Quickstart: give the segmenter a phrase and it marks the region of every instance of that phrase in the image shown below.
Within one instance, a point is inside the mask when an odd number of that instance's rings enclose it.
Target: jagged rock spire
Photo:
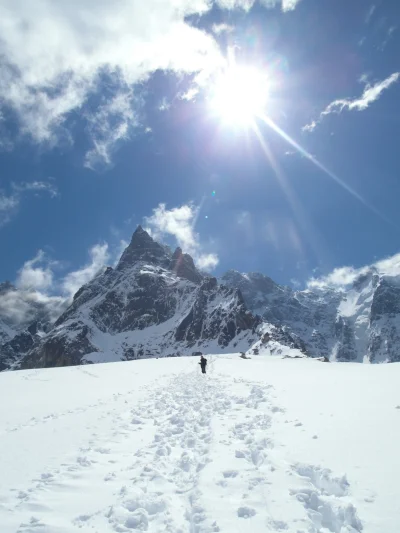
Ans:
[[[189,254],[184,254],[179,246],[173,254],[171,262],[169,268],[175,272],[178,277],[184,278],[195,283],[200,283],[203,279],[201,275],[196,268],[194,262],[192,258]]]
[[[144,261],[162,266],[167,267],[170,261],[170,257],[163,246],[158,243],[139,225],[133,234],[130,244],[123,253],[117,267],[118,270],[131,266],[139,261]]]

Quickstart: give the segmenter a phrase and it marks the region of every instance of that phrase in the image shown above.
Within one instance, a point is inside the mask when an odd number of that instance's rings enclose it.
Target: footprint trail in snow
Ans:
[[[109,422],[109,433],[92,423],[92,432],[80,448],[61,458],[59,465],[0,500],[0,513],[13,513],[24,518],[13,528],[4,533],[70,533],[86,531],[101,533],[142,531],[175,533],[252,532],[284,531],[296,533],[360,533],[362,525],[355,508],[348,499],[349,485],[345,478],[336,478],[329,470],[310,465],[289,464],[282,459],[283,443],[275,442],[271,432],[275,417],[283,416],[282,409],[272,402],[270,385],[232,379],[215,373],[203,377],[197,373],[175,375],[167,385],[153,390],[135,406],[130,405],[130,395],[116,395],[113,401],[93,408],[98,420]]]

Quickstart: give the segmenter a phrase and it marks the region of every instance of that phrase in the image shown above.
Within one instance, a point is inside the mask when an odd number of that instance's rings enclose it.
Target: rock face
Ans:
[[[292,338],[292,345],[311,356],[316,357],[326,356],[331,360],[345,361],[386,362],[400,361],[400,277],[393,278],[382,275],[372,268],[356,280],[346,292],[326,288],[313,290],[297,291],[276,284],[269,278],[258,273],[241,274],[235,271],[229,271],[221,278],[221,282],[231,287],[239,287],[250,310],[261,315],[264,321],[276,327],[271,330],[272,340],[283,332]]]
[[[144,357],[191,354],[195,349],[204,353],[231,349],[237,351],[240,346],[248,347],[257,338],[255,330],[260,321],[247,310],[240,290],[219,285],[216,279],[203,276],[196,268],[192,259],[179,248],[172,254],[168,248],[157,243],[139,226],[115,269],[108,268],[76,293],[71,305],[58,319],[52,328],[40,341],[36,343],[22,361],[20,368],[60,366],[92,362],[134,359]]]

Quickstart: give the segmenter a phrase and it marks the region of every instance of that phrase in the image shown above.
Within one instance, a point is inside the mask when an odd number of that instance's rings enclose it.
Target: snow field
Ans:
[[[208,375],[201,375],[197,358],[174,358],[0,374],[0,389],[5,393],[0,418],[0,533],[74,533],[78,532],[118,533],[139,531],[177,533],[245,532],[334,533],[398,533],[400,526],[397,484],[400,474],[397,458],[400,427],[399,365],[324,364],[316,361],[260,357],[242,361],[237,355],[209,356]]]

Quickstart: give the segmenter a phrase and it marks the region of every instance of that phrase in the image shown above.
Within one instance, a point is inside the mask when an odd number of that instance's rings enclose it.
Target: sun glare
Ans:
[[[253,119],[257,115],[264,111],[268,96],[268,89],[266,77],[264,73],[252,67],[238,66],[231,66],[215,80],[211,94],[211,106],[214,112],[220,116],[226,122],[238,125],[248,125]]]

